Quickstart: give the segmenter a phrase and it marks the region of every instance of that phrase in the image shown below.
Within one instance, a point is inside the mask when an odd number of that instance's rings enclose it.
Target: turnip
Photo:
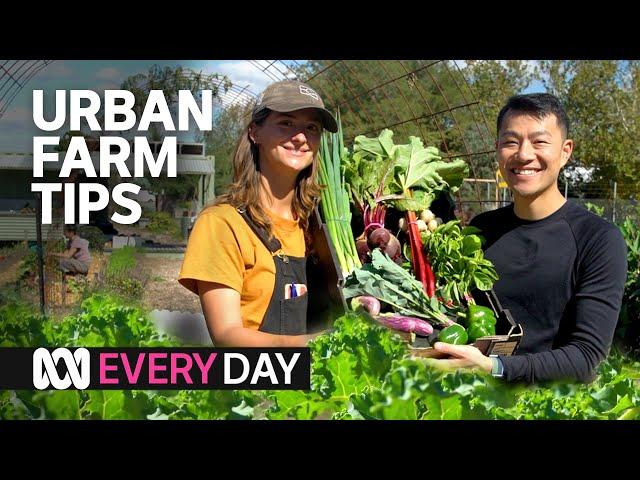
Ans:
[[[427,223],[435,218],[435,216],[429,209],[425,209],[427,210],[422,211],[420,217],[420,219],[426,223]]]
[[[416,223],[420,232],[428,230],[427,223],[424,221],[420,219],[416,221]]]
[[[432,232],[436,230],[438,226],[438,224],[436,220],[434,219],[428,222],[428,229]]]
[[[434,332],[431,324],[424,320],[418,318],[405,316],[400,314],[384,315],[376,316],[376,320],[389,328],[406,332],[413,332],[420,335],[427,336]]]
[[[443,220],[439,217],[436,217],[435,219],[436,221],[438,226],[442,225],[443,224]]]
[[[352,310],[356,311],[360,308],[364,309],[365,311],[374,316],[378,315],[380,311],[381,306],[380,302],[377,298],[370,296],[360,296],[352,298],[351,302],[351,306]]]
[[[408,228],[408,226],[405,219],[404,218],[400,218],[399,223],[399,229],[403,232],[407,232]]]

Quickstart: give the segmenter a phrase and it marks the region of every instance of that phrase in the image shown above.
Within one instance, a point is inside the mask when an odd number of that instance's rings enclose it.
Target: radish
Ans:
[[[390,328],[406,332],[413,332],[423,336],[427,336],[434,332],[431,324],[424,320],[418,318],[405,316],[399,314],[385,315],[384,314],[376,317],[377,321]]]

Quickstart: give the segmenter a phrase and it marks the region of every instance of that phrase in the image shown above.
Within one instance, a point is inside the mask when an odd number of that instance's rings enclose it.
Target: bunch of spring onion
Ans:
[[[348,194],[344,186],[344,178],[341,166],[341,160],[344,150],[343,135],[339,111],[337,115],[338,133],[323,132],[319,154],[319,166],[320,182],[324,187],[321,193],[320,211],[329,231],[330,237],[337,255],[343,277],[347,277],[353,270],[362,267],[356,250],[355,241],[351,229],[351,214]]]

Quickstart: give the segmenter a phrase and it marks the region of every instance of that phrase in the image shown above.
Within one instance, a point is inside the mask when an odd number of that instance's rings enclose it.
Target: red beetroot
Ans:
[[[369,234],[367,244],[370,250],[378,247],[382,252],[387,254],[396,263],[401,262],[401,245],[397,238],[388,230],[384,228],[378,228]]]
[[[362,264],[370,262],[371,259],[370,254],[370,249],[367,240],[364,236],[361,236],[356,239],[356,249],[360,260]]]

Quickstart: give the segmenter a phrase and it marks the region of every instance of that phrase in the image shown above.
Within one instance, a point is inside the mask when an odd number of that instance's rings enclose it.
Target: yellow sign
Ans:
[[[499,169],[496,172],[496,177],[498,188],[508,188],[508,186],[501,173]]]

